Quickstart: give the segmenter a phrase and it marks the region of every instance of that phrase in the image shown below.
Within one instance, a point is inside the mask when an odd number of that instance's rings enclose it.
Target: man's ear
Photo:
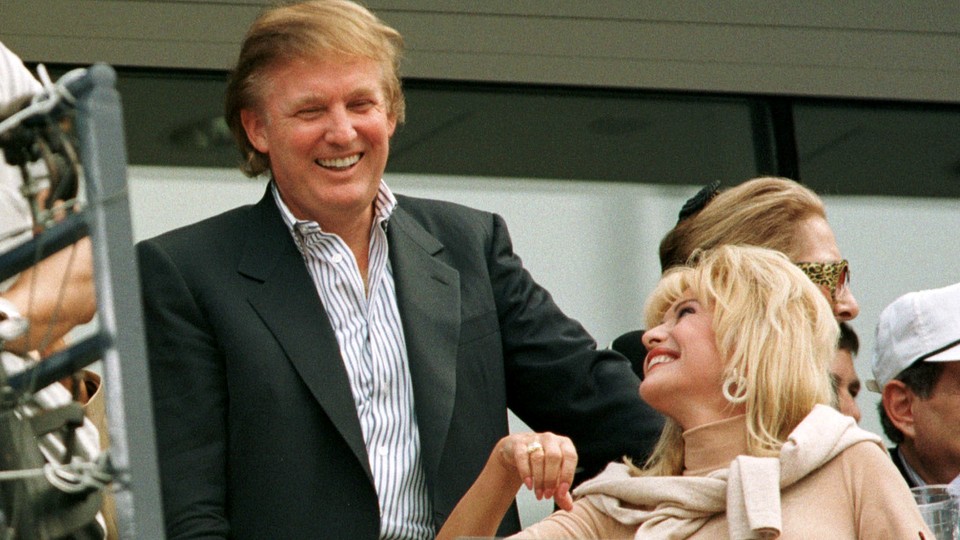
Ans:
[[[268,154],[268,141],[264,134],[265,122],[261,114],[251,109],[241,109],[240,114],[241,123],[252,146],[258,151],[264,154]]]
[[[397,118],[396,114],[392,113],[388,113],[387,117],[388,123],[388,138],[392,139],[396,129],[397,125]]]
[[[920,398],[901,381],[894,379],[885,385],[881,397],[883,406],[888,418],[906,437],[911,439],[915,438],[914,419],[914,403]]]

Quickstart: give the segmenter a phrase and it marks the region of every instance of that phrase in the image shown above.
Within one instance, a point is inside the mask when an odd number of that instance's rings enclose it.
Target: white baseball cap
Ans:
[[[881,312],[877,326],[872,369],[874,379],[866,381],[866,388],[880,393],[886,384],[915,362],[922,360],[929,362],[960,361],[960,283],[953,285],[937,289],[918,291],[905,294],[894,301]]]

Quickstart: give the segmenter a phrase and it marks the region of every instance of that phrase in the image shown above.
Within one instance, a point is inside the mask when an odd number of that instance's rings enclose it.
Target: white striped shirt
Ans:
[[[338,235],[323,232],[317,222],[297,220],[282,200],[274,183],[272,187],[273,196],[302,255],[336,335],[349,379],[379,500],[381,520],[380,536],[382,540],[430,539],[434,536],[430,504],[422,461],[405,340],[396,300],[395,286],[388,254],[386,227],[397,200],[382,180],[374,208],[374,221],[371,229],[368,272],[369,293],[365,294],[364,284],[353,253]],[[333,491],[339,486],[328,486]]]

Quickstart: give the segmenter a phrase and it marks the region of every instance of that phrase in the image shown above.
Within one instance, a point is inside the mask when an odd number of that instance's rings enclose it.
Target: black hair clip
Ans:
[[[685,202],[678,215],[678,224],[703,209],[719,192],[720,180],[715,180],[701,189],[692,197]]]

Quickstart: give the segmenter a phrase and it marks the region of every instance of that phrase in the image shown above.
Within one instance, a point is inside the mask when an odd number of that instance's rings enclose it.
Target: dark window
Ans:
[[[960,197],[960,106],[890,103],[799,100],[793,106],[801,179],[821,194],[883,195],[909,197]]]
[[[960,197],[960,106],[767,96],[723,95],[442,81],[406,80],[407,121],[394,136],[388,171],[427,174],[585,180],[696,185],[719,179],[729,186],[761,173],[797,178],[822,194]],[[226,72],[210,71],[118,68],[118,88],[123,100],[128,156],[130,164],[199,167],[235,167],[240,159],[221,114]],[[49,68],[54,79],[68,68],[56,66]]]

